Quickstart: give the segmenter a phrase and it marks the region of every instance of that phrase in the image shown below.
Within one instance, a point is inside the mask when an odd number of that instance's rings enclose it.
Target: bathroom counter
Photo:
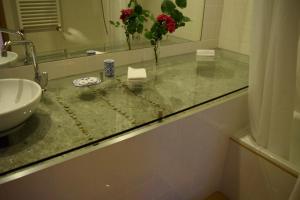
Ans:
[[[146,125],[159,122],[163,118],[176,114],[193,107],[198,106],[244,88],[248,86],[248,57],[246,56],[222,50],[218,50],[216,62],[195,62],[195,54],[189,54],[161,59],[156,78],[152,72],[153,61],[130,65],[134,67],[146,67],[149,79],[144,85],[143,89],[131,90],[127,85],[127,66],[118,67],[115,79],[108,79],[98,85],[86,88],[77,88],[72,85],[73,80],[80,77],[99,76],[99,72],[92,73],[50,81],[48,90],[44,95],[39,107],[34,115],[28,120],[14,133],[5,138],[0,139],[0,175],[5,175],[19,169],[51,159],[120,134],[126,134],[129,130]]]

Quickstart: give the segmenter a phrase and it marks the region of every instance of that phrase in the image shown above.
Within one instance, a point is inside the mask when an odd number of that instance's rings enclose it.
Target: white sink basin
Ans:
[[[0,53],[0,66],[2,66],[13,62],[17,60],[18,56],[19,55],[13,52],[8,51],[7,53],[7,57],[2,57]]]
[[[33,114],[39,103],[41,98],[42,92],[41,87],[36,83],[32,81],[23,79],[0,79],[0,133],[14,128],[21,124]]]

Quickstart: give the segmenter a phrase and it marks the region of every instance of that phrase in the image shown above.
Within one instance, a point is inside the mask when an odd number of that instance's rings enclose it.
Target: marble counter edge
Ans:
[[[129,139],[148,132],[159,127],[193,115],[200,112],[222,104],[229,101],[247,94],[249,89],[246,87],[240,89],[236,91],[210,101],[204,104],[199,105],[174,114],[175,115],[168,116],[161,121],[152,122],[144,126],[139,127],[132,130],[126,131],[123,133],[101,141],[97,141],[84,147],[70,152],[63,155],[52,158],[46,160],[18,170],[4,175],[0,177],[0,185],[23,177],[45,169],[64,162],[87,154],[92,152],[106,147]]]

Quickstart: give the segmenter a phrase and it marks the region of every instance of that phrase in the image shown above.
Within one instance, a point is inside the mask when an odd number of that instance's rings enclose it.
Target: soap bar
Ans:
[[[88,55],[96,55],[96,51],[94,50],[87,50],[86,53]]]

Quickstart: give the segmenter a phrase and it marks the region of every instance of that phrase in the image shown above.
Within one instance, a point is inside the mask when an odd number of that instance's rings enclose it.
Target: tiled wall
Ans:
[[[222,18],[223,6],[224,0],[206,0],[205,6],[204,17],[202,32],[201,41],[202,42],[204,47],[214,48],[218,47],[219,36]]]
[[[221,27],[219,41],[219,47],[233,51],[245,54],[249,54],[250,45],[251,23],[252,3],[254,2],[251,0],[224,0],[224,6]]]

